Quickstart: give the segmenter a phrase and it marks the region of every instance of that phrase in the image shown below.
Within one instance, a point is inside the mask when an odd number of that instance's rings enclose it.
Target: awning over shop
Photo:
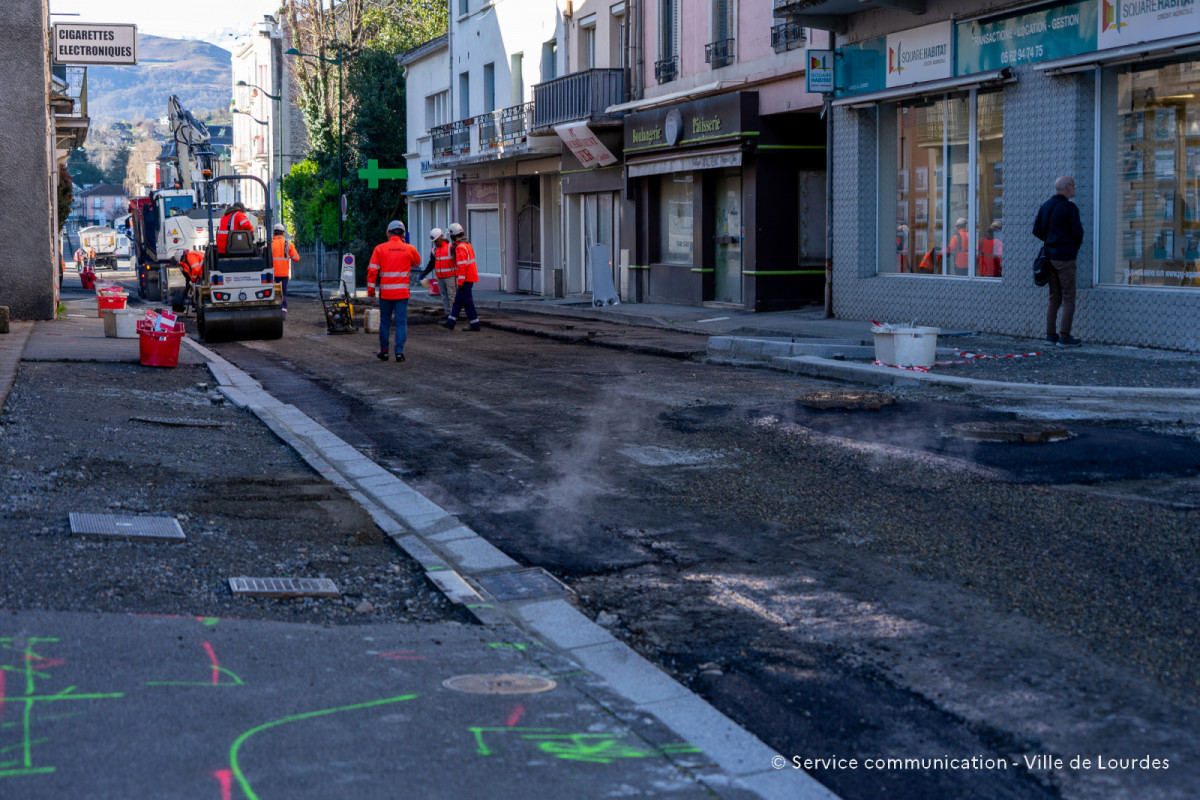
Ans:
[[[441,196],[449,196],[451,190],[447,187],[436,187],[436,188],[408,191],[403,193],[404,197],[420,199],[425,198],[435,198]]]
[[[1169,57],[1175,55],[1195,54],[1200,59],[1200,34],[1193,33],[1188,35],[1097,51],[1075,56],[1042,62],[1035,65],[1036,69],[1052,74],[1064,74],[1089,70],[1101,66]]]
[[[627,175],[632,178],[653,175],[667,174],[684,171],[738,167],[742,165],[742,149],[740,143],[721,147],[705,148],[682,152],[678,151],[628,158],[627,163]]]
[[[1001,69],[899,87],[868,93],[842,97],[832,101],[833,106],[869,107],[878,103],[901,99],[931,95],[974,88],[985,88],[1016,80],[1010,68]]]

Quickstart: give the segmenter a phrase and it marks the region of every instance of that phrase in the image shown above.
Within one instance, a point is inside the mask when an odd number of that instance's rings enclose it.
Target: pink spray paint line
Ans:
[[[29,661],[37,661],[38,663],[33,667],[34,671],[55,667],[66,663],[65,659],[48,659],[35,655],[27,654],[23,657]]]
[[[212,666],[212,677],[211,681],[214,686],[219,683],[220,673],[219,663],[214,650],[209,642],[206,641],[202,644],[210,659]]]
[[[384,653],[380,653],[379,657],[390,660],[425,660],[426,657],[415,655],[416,651],[412,650],[397,650]]]
[[[221,792],[221,800],[231,800],[232,796],[232,770],[228,769],[214,770],[213,776],[219,781]]]
[[[519,704],[512,711],[506,721],[506,727],[515,727],[525,712],[525,707]]]

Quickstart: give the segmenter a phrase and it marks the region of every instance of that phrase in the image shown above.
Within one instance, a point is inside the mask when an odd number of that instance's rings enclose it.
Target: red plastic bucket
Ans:
[[[183,323],[176,323],[174,329],[156,331],[150,322],[142,320],[137,323],[140,343],[140,363],[145,366],[162,367],[173,367],[177,366],[181,340],[185,332]]]
[[[103,317],[104,310],[122,310],[126,308],[127,297],[123,295],[103,294],[97,295],[98,309],[98,316]]]

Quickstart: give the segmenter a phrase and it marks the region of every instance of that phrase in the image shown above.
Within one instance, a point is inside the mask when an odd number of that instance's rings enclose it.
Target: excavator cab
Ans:
[[[197,327],[202,338],[207,342],[282,338],[284,317],[280,287],[275,282],[268,241],[256,242],[251,231],[231,231],[227,234],[225,253],[217,252],[212,206],[208,205],[209,243],[205,250],[205,272],[196,287]],[[263,196],[270,198],[265,184],[256,176],[226,175],[207,181],[206,190],[211,198],[217,183],[244,180],[256,181],[263,189]],[[265,230],[272,230],[271,210],[268,199]]]

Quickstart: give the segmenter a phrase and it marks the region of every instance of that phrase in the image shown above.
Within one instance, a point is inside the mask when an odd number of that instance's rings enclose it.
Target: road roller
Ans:
[[[208,204],[209,243],[206,247],[202,277],[193,287],[198,333],[208,343],[260,339],[278,339],[282,337],[285,317],[282,304],[282,292],[274,277],[268,232],[273,229],[269,199],[265,211],[265,227],[249,231],[229,231],[223,253],[218,251],[218,238],[213,219],[212,204]],[[244,180],[256,181],[262,188],[264,197],[269,198],[270,194],[262,179],[247,175],[225,175],[214,178],[205,175],[207,194],[212,197],[216,183]]]

